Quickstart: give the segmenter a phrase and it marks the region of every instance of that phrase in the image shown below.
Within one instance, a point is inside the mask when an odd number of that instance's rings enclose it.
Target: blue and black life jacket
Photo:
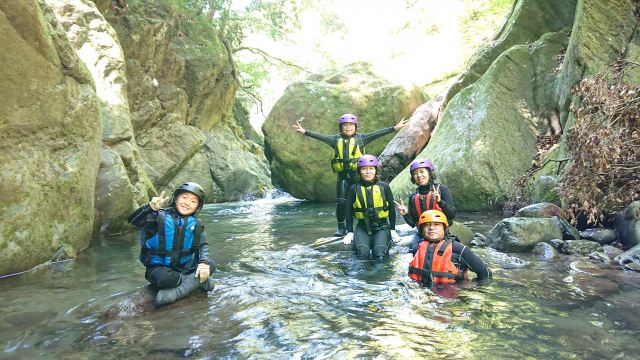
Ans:
[[[177,269],[184,269],[192,267],[199,259],[194,260],[194,256],[199,250],[201,235],[204,227],[193,216],[181,217],[174,214],[168,213],[164,210],[159,210],[157,217],[157,230],[154,234],[150,234],[149,231],[142,230],[140,261],[146,266],[165,266]]]

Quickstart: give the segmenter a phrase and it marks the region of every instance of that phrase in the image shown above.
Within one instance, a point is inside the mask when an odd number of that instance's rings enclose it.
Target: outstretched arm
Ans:
[[[406,120],[403,118],[399,123],[392,127],[382,129],[375,131],[371,133],[363,134],[361,136],[363,145],[366,145],[376,139],[380,137],[399,130],[406,125]]]
[[[301,134],[321,141],[333,147],[336,142],[336,136],[330,136],[315,132],[306,130],[300,125],[300,121],[304,119],[304,116],[295,122],[297,123],[292,125],[295,131]]]

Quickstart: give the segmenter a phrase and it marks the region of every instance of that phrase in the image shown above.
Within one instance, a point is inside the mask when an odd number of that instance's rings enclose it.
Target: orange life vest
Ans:
[[[433,192],[429,191],[426,195],[424,195],[417,193],[414,196],[414,205],[416,212],[418,218],[424,211],[430,210],[434,210],[443,211],[439,206],[435,200],[435,196],[433,196]]]
[[[409,266],[409,277],[414,280],[427,284],[435,283],[438,284],[453,284],[467,279],[467,270],[462,271],[451,259],[453,246],[452,239],[446,239],[435,244],[432,244],[425,240],[419,243],[417,251]]]

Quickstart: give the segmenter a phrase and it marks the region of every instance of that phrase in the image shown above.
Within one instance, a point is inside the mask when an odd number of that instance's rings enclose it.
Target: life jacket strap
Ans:
[[[166,212],[163,210],[159,210],[157,218],[158,230],[158,235],[159,245],[158,249],[151,249],[151,254],[160,256],[165,258],[166,254],[166,247],[165,230]]]

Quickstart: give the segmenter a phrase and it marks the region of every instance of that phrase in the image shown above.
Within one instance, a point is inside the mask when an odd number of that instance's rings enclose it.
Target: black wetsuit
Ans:
[[[194,257],[194,261],[181,265],[171,267],[158,265],[146,266],[145,277],[151,285],[158,289],[173,288],[180,284],[182,274],[192,274],[196,269],[198,263],[210,264],[212,273],[215,268],[215,263],[209,259],[209,255],[208,244],[206,240],[206,235],[203,229],[200,235],[199,247]],[[153,210],[147,203],[133,212],[128,218],[129,223],[144,230],[145,240],[155,235],[158,230],[158,221],[157,223],[158,212]],[[173,216],[181,217],[181,215],[172,207],[164,210]]]
[[[341,223],[345,221],[345,207],[346,193],[350,186],[355,183],[355,171],[349,169],[345,169],[337,174],[338,178],[336,186],[336,215],[338,223]],[[364,134],[355,134],[356,142],[359,146],[363,147],[378,138],[388,134],[394,132],[394,127],[390,127]],[[321,141],[335,149],[337,145],[338,140],[342,138],[347,139],[349,138],[340,134],[332,135],[326,135],[312,131],[306,130],[304,135]]]
[[[407,205],[408,211],[407,215],[403,215],[405,222],[412,227],[416,227],[418,221],[419,215],[414,203],[414,199],[417,194],[424,195],[429,194],[434,184],[430,179],[427,185],[419,186],[413,194],[409,198],[409,202]],[[439,184],[440,199],[437,203],[447,218],[450,227],[451,226],[456,215],[456,210],[453,198],[451,193],[445,185]],[[413,255],[417,250],[417,246],[422,237],[421,234],[416,234],[413,238],[410,251]],[[428,203],[426,210],[432,209]]]
[[[373,182],[364,182],[360,185],[367,187],[376,184],[380,185],[384,192],[384,197],[388,203],[388,209],[389,213],[388,218],[380,219],[369,219],[369,232],[365,220],[358,220],[355,230],[353,224],[355,213],[353,205],[356,201],[356,193],[358,186],[354,184],[350,188],[347,195],[346,218],[346,228],[348,232],[354,232],[353,247],[359,257],[364,258],[383,259],[387,254],[391,244],[391,237],[390,230],[395,230],[396,215],[393,203],[393,194],[388,184],[381,181],[375,181]]]

